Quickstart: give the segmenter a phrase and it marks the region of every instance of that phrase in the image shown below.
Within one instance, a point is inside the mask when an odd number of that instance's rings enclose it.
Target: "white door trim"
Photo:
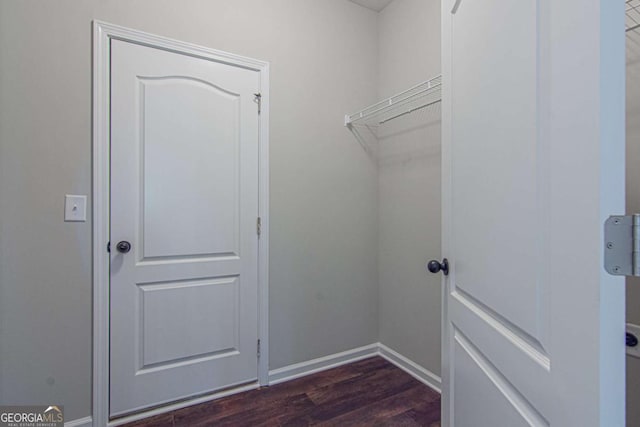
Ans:
[[[269,215],[269,63],[147,33],[95,20],[93,26],[93,191],[93,373],[92,378],[93,396],[92,417],[94,426],[104,426],[109,424],[109,266],[110,259],[106,249],[109,241],[110,207],[110,152],[109,148],[110,134],[110,40],[116,39],[175,52],[200,58],[223,62],[259,72],[262,103],[259,119],[259,212],[261,219],[261,230],[258,260],[259,318],[258,335],[261,345],[258,367],[258,381],[260,385],[268,385],[268,360],[269,352],[268,337]]]

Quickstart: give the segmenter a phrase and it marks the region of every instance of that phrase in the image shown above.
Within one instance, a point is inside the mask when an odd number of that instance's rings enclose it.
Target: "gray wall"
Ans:
[[[640,213],[640,208],[640,30],[627,35],[627,115],[626,119],[627,145],[627,177],[626,181],[627,195],[627,213]],[[627,426],[632,427],[640,427],[640,359],[627,357]],[[640,278],[627,278],[627,322],[640,325]]]
[[[426,273],[425,264],[428,259],[441,258],[441,195],[440,110],[438,106],[396,119],[378,127],[379,189],[379,308],[380,341],[395,350],[436,374],[440,373],[441,276]],[[423,81],[440,74],[440,0],[395,0],[379,14],[379,28],[379,88],[378,93],[381,98],[390,96]]]
[[[344,113],[374,102],[377,94],[377,14],[343,0],[193,0],[186,2],[174,0],[101,1],[97,0],[0,1],[0,404],[62,403],[69,420],[90,415],[91,380],[91,223],[63,223],[63,194],[91,194],[91,20],[98,19],[271,62],[271,235],[270,256],[271,368],[276,368],[377,341],[378,308],[377,243],[377,165],[342,125]]]

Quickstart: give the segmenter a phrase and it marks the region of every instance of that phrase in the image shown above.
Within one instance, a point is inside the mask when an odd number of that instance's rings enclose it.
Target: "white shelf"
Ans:
[[[441,83],[442,79],[440,75],[421,83],[391,97],[367,107],[355,113],[345,116],[345,126],[352,126],[358,124],[367,124],[374,120],[380,125],[398,117],[399,117],[427,107],[441,101]]]
[[[625,26],[626,32],[635,31],[640,32],[640,0],[626,0],[625,5],[626,12],[625,21]]]

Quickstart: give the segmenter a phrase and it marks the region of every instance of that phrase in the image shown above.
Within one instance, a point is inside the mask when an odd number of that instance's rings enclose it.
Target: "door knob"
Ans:
[[[441,271],[442,271],[445,276],[447,276],[449,272],[449,265],[448,261],[445,257],[442,262],[440,262],[436,260],[432,260],[428,262],[427,267],[430,272],[435,274]]]
[[[116,247],[118,252],[123,253],[123,254],[128,253],[131,249],[131,244],[127,241],[121,241],[117,243]]]
[[[634,334],[627,332],[626,335],[626,346],[629,347],[633,347],[631,348],[638,346],[638,339]]]

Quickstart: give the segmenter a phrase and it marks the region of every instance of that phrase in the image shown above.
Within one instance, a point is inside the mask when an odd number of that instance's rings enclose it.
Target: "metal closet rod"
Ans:
[[[392,111],[394,108],[409,105],[414,105],[413,102],[437,93],[440,89],[441,83],[441,75],[438,76],[414,86],[389,98],[369,106],[353,114],[345,116],[345,126],[350,126],[354,123]],[[426,102],[407,111],[401,112],[391,117],[385,119],[379,122],[381,124],[414,111],[427,107],[440,101],[440,99],[434,100],[431,98]]]
[[[379,124],[383,124],[387,122],[400,117],[414,112],[428,107],[432,105],[436,104],[442,100],[438,99],[431,102],[419,106],[403,112],[393,116],[380,121],[379,120]]]

